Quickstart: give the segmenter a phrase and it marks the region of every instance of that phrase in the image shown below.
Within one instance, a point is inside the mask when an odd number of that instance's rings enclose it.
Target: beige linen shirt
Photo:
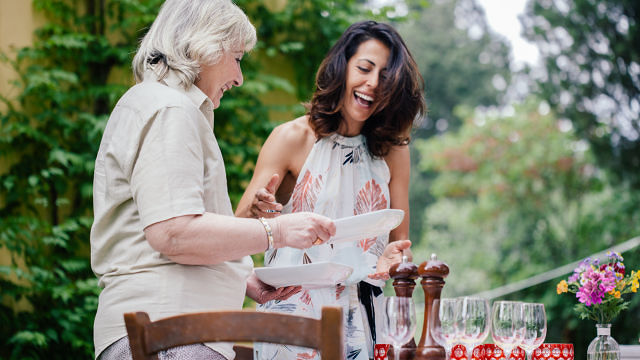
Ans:
[[[223,159],[213,131],[213,105],[209,98],[194,85],[185,90],[179,85],[176,75],[172,71],[164,81],[158,81],[154,73],[147,70],[144,80],[127,91],[115,106],[106,126],[95,164],[93,196],[94,206],[94,221],[91,231],[91,265],[102,289],[94,325],[94,338],[96,357],[108,346],[126,334],[123,312],[146,311],[152,320],[187,312],[233,309],[242,309],[247,280],[253,265],[250,256],[209,266],[193,266],[177,264],[152,248],[145,238],[143,230],[146,226],[175,217],[208,212],[234,216],[228,193]],[[207,344],[228,358],[233,358],[232,344]]]

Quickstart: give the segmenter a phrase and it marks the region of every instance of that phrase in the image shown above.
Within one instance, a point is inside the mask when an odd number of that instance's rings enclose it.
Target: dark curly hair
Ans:
[[[394,28],[389,25],[372,21],[363,21],[351,25],[334,45],[321,63],[316,76],[316,88],[310,102],[306,105],[308,112],[310,124],[319,139],[328,136],[337,130],[342,120],[341,111],[341,100],[345,92],[347,65],[348,61],[357,51],[360,44],[371,39],[379,40],[389,48],[390,56],[387,65],[387,76],[381,79],[376,91],[376,97],[379,103],[374,113],[366,121],[360,133],[365,136],[368,150],[373,156],[380,157],[387,155],[393,145],[408,144],[410,131],[414,120],[425,113],[426,105],[423,96],[424,87],[423,80],[416,63],[401,37]]]

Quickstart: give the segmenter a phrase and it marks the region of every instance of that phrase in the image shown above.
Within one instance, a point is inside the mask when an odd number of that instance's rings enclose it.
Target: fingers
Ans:
[[[400,257],[401,260],[402,255],[406,255],[411,258],[412,256],[410,248],[411,244],[412,244],[410,240],[397,240],[389,243],[385,249],[383,255],[391,258],[396,257]]]
[[[273,300],[285,300],[297,293],[301,291],[301,286],[289,286],[287,287],[283,287],[275,289],[272,287],[266,288],[262,298],[263,302],[262,303]]]
[[[260,188],[255,194],[252,206],[252,211],[256,217],[274,217],[279,215],[283,208],[282,204],[277,202],[273,193],[270,193],[268,189],[264,188]],[[277,175],[274,177],[277,178]]]
[[[409,240],[397,240],[392,242],[389,244],[395,248],[395,251],[402,252],[407,249],[409,249],[411,245],[411,241]]]
[[[413,259],[413,257],[412,252],[410,247],[411,245],[411,241],[409,240],[396,240],[389,244],[394,246],[395,247],[395,251],[393,252],[398,252],[399,254],[398,255],[400,259],[399,261],[402,261],[402,256],[407,256],[407,259],[410,263]]]
[[[412,258],[411,249],[410,251],[411,241],[409,240],[397,240],[389,243],[386,247],[383,253],[383,255],[378,258],[377,266],[376,266],[378,273],[387,273],[392,265],[402,262],[403,255],[407,255],[410,262]]]
[[[289,214],[278,217],[273,220],[277,220],[278,226],[277,236],[273,236],[277,247],[287,246],[302,249],[308,248],[314,245],[318,245],[326,243],[335,233],[335,225],[332,220],[324,216],[307,212],[298,212],[300,213]]]
[[[275,192],[276,192],[279,180],[279,175],[277,174],[273,174],[265,188],[267,192],[268,192],[271,194],[275,194]]]
[[[269,203],[275,203],[276,199],[275,198],[274,193],[269,192],[266,188],[261,188],[256,192],[255,197],[256,198],[258,203],[260,202]]]
[[[315,228],[316,238],[312,243],[312,245],[320,245],[326,243],[335,233],[335,226],[334,222],[330,219],[326,217],[317,215],[316,220],[318,223],[318,227]]]
[[[369,273],[368,278],[375,280],[383,280],[385,281],[389,279],[390,277],[389,273],[387,272],[376,272],[378,273],[370,274]]]
[[[412,252],[410,248],[408,248],[404,250],[403,253],[404,256],[407,256],[407,260],[410,262],[414,261],[413,260],[413,256]]]
[[[260,200],[257,197],[253,207],[257,215],[267,217],[272,217],[280,215],[283,207],[280,203],[274,201],[270,201]]]
[[[290,286],[288,287],[278,288],[279,293],[275,300],[285,300],[294,295],[302,290],[302,286]]]
[[[335,236],[336,228],[335,223],[329,218],[324,216],[316,215],[316,220],[320,226],[317,230],[317,237],[321,239],[324,243],[330,239],[334,234]]]

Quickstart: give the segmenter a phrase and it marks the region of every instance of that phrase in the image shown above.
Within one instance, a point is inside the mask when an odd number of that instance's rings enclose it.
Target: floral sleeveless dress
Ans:
[[[346,264],[354,268],[352,275],[342,285],[319,288],[303,288],[301,292],[283,301],[271,301],[257,308],[262,311],[271,311],[320,318],[322,306],[339,306],[343,308],[345,330],[345,359],[367,360],[373,357],[373,348],[376,331],[371,329],[382,328],[382,316],[371,311],[371,307],[379,307],[383,298],[380,287],[384,287],[384,282],[368,279],[367,275],[374,273],[377,261],[388,242],[388,235],[349,242],[316,246],[304,250],[284,248],[267,251],[265,255],[265,266],[284,266],[329,261]],[[315,143],[300,173],[290,199],[283,209],[283,213],[307,211],[321,214],[334,219],[366,213],[377,210],[389,208],[389,168],[383,159],[375,159],[368,153],[363,135],[348,137],[334,134]],[[256,344],[256,359],[319,359],[319,354],[314,349],[272,344]],[[374,294],[368,306],[358,296],[359,291],[363,293],[363,287],[374,289]]]

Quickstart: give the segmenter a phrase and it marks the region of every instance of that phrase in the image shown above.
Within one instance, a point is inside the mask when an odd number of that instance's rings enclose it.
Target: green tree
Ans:
[[[640,194],[627,186],[611,186],[606,173],[597,167],[592,149],[576,135],[568,120],[560,119],[543,104],[530,100],[501,115],[489,115],[460,110],[460,115],[466,120],[459,132],[415,142],[424,156],[420,166],[437,173],[431,187],[436,200],[427,210],[425,217],[425,237],[420,247],[414,251],[415,258],[424,259],[432,252],[450,265],[451,271],[444,291],[447,296],[470,295],[530,277],[580,259],[638,235],[636,223],[640,220],[640,212],[635,205],[640,198]],[[555,282],[547,282],[508,296],[513,299],[543,302],[547,307],[549,330],[547,342],[570,342],[591,340],[595,335],[589,322],[580,320],[572,311],[575,300],[555,295]],[[615,337],[626,344],[638,336],[638,329],[621,319],[616,332],[624,335]],[[640,248],[628,254],[628,269],[639,268]],[[576,349],[578,358],[585,349]]]
[[[601,167],[612,169],[615,181],[630,181],[636,189],[640,187],[640,31],[640,2],[632,0],[602,0],[598,1],[578,0],[560,2],[536,0],[529,2],[525,15],[522,20],[527,38],[537,43],[544,61],[544,72],[537,75],[540,96],[549,102],[559,115],[571,120],[578,134],[590,143]]]
[[[412,16],[405,22],[398,24],[398,28],[415,58],[425,81],[426,98],[428,105],[428,115],[418,125],[413,135],[413,139],[425,139],[437,134],[458,129],[464,121],[455,113],[455,108],[459,106],[475,107],[497,105],[501,103],[505,87],[510,82],[509,57],[509,48],[503,39],[490,31],[484,13],[475,0],[445,0],[430,2],[429,7],[412,9]],[[431,174],[416,166],[423,155],[412,145],[412,172],[410,193],[411,237],[415,240],[421,239],[424,211],[433,199],[429,189],[431,182]]]
[[[425,81],[425,92],[429,111],[426,119],[419,126],[417,135],[422,138],[452,129],[457,129],[462,123],[462,119],[455,114],[454,109],[458,106],[490,106],[500,104],[511,75],[510,71],[509,46],[504,39],[490,30],[484,12],[475,0],[445,0],[431,2],[428,7],[417,9],[410,19],[397,26],[414,56]]]
[[[130,62],[130,55],[135,49],[139,29],[147,26],[159,1],[148,1],[143,4],[95,1],[54,1],[34,0],[32,6],[50,20],[36,31],[33,46],[17,50],[17,56],[10,60],[19,77],[14,85],[21,91],[16,99],[0,98],[8,109],[0,114],[0,155],[9,168],[0,177],[0,245],[11,254],[12,264],[0,267],[3,302],[0,311],[2,321],[0,357],[9,359],[66,358],[87,358],[93,353],[91,330],[97,302],[98,286],[89,266],[88,255],[89,230],[92,222],[91,207],[93,164],[107,115],[116,100],[125,90],[125,84],[112,84],[107,81],[113,70]],[[12,309],[18,303],[27,304],[26,308]]]

